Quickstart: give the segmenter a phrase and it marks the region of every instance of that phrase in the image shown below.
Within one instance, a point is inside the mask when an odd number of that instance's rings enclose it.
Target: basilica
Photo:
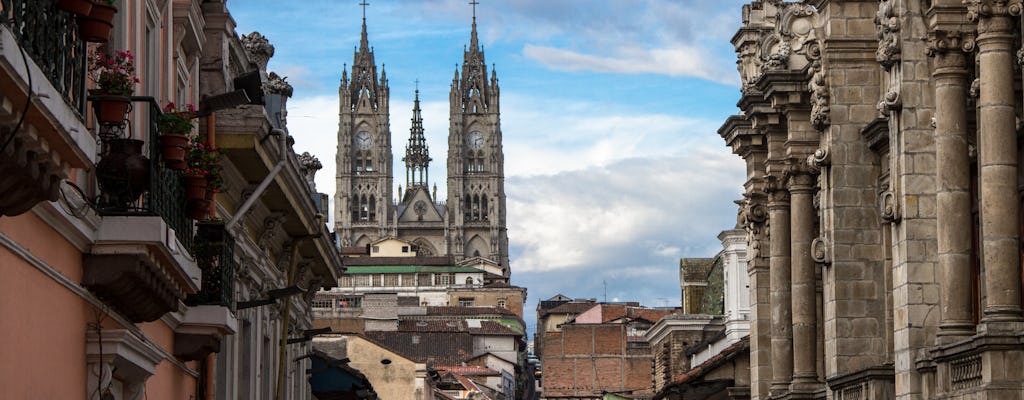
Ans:
[[[451,84],[447,168],[447,200],[440,200],[429,179],[428,166],[432,160],[427,145],[417,89],[412,125],[403,158],[406,180],[395,197],[389,102],[390,90],[384,68],[379,72],[368,39],[366,21],[364,16],[359,48],[355,51],[351,71],[344,70],[339,89],[339,119],[335,208],[335,229],[341,247],[364,247],[384,238],[396,238],[413,244],[416,254],[422,256],[450,256],[454,261],[490,264],[505,276],[509,276],[502,143],[499,113],[499,84],[493,68],[488,75],[483,51],[479,44],[474,14],[469,47],[464,53],[461,69],[457,68]]]

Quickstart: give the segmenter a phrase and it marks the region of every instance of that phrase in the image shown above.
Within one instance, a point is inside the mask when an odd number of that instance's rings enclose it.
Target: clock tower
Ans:
[[[389,123],[389,89],[386,74],[382,68],[379,79],[372,49],[368,43],[366,19],[364,14],[359,48],[355,52],[350,77],[347,70],[343,70],[339,91],[339,125],[336,164],[335,228],[341,246],[363,246],[376,239],[394,234],[391,202],[393,190],[391,137]]]
[[[483,50],[479,45],[474,11],[469,48],[465,50],[461,71],[456,69],[450,92],[450,112],[449,149],[447,162],[448,212],[450,253],[459,261],[478,257],[490,260],[500,265],[505,277],[509,276],[508,246],[503,169],[504,165],[500,120],[498,79],[492,67],[489,78]]]

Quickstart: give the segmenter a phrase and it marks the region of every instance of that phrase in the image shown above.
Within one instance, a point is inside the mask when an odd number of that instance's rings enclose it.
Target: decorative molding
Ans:
[[[967,19],[971,22],[978,22],[983,17],[1020,16],[1022,12],[1022,0],[964,0],[964,4],[967,9]]]
[[[832,262],[831,248],[830,243],[827,238],[822,237],[814,238],[811,244],[811,256],[814,261],[821,264],[830,265]]]
[[[893,65],[900,62],[901,58],[901,49],[900,34],[901,24],[895,5],[896,1],[892,0],[881,0],[874,21],[879,40],[876,52],[876,59],[886,70],[890,69]]]
[[[293,93],[293,87],[286,81],[287,77],[281,77],[275,72],[269,72],[266,82],[263,85],[265,90],[269,93],[276,94],[286,97],[292,97]]]
[[[274,46],[270,44],[268,39],[257,31],[241,36],[240,40],[244,49],[250,60],[254,62],[258,66],[261,71],[265,71],[270,58],[274,56],[275,50]]]
[[[814,73],[809,84],[809,89],[812,95],[811,104],[811,121],[814,128],[819,131],[824,131],[830,124],[830,96],[825,69],[820,64],[817,60],[814,65],[816,70]]]
[[[815,175],[819,175],[823,167],[830,165],[831,159],[831,155],[827,146],[824,146],[814,151],[814,153],[808,156],[806,161],[809,172]]]
[[[887,190],[879,195],[879,211],[882,219],[887,222],[892,223],[900,221],[901,217],[896,195],[893,191]]]

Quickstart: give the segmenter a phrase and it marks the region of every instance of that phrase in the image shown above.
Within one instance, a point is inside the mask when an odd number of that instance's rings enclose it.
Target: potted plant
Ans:
[[[166,167],[173,170],[183,170],[189,167],[185,157],[191,150],[189,138],[192,130],[192,122],[196,115],[196,109],[194,105],[188,104],[184,110],[179,110],[172,101],[165,106],[162,114],[157,117],[158,129],[160,133],[159,141],[161,156]]]
[[[91,11],[93,4],[92,0],[58,0],[58,7],[62,10],[73,14],[77,16],[84,17],[88,16]]]
[[[215,148],[206,144],[202,137],[196,137],[191,143],[187,159],[188,168],[183,176],[184,182],[188,196],[189,215],[194,219],[200,220],[205,219],[210,215],[210,206],[213,199],[214,191],[220,187],[220,174],[219,151]]]
[[[113,28],[113,20],[114,16],[117,12],[115,5],[115,0],[93,0],[92,6],[87,15],[78,17],[79,34],[85,42],[105,43],[109,40],[110,34]]]
[[[134,91],[134,86],[140,81],[135,75],[134,56],[128,51],[112,51],[103,45],[94,51],[89,61],[89,71],[91,80],[95,83],[95,88],[89,90],[93,98],[93,108],[98,122],[104,124],[123,124],[130,107],[130,96]]]

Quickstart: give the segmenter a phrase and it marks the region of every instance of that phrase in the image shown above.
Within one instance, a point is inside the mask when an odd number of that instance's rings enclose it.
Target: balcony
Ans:
[[[83,284],[105,301],[134,322],[152,321],[177,308],[178,302],[199,291],[202,272],[192,257],[193,237],[192,221],[186,216],[184,191],[179,172],[165,168],[159,157],[156,121],[160,111],[154,99],[147,97],[132,97],[136,109],[148,107],[149,124],[145,127],[147,141],[121,139],[101,131],[104,150],[96,169],[100,193],[94,202],[97,212],[102,218],[91,254],[84,256]],[[144,149],[148,149],[149,158],[144,156]]]
[[[233,308],[234,286],[233,287],[234,260],[233,255],[234,241],[231,235],[225,231],[223,222],[206,221],[200,223],[196,234],[194,251],[197,263],[202,271],[202,286],[200,291],[187,299],[186,304],[190,306],[211,305]]]
[[[96,148],[95,140],[82,122],[85,86],[85,46],[77,37],[76,21],[69,14],[55,10],[55,2],[32,0],[0,0],[0,105],[0,171],[0,192],[11,194],[0,199],[0,215],[14,216],[26,212],[42,201],[56,201],[61,183],[69,174],[70,168],[90,168]]]

